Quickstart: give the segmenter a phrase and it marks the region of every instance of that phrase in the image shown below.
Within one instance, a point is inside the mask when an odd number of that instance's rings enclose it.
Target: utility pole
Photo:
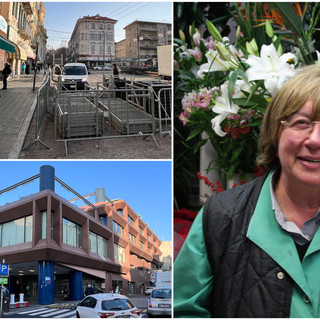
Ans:
[[[33,85],[33,91],[35,91],[36,73],[37,75],[37,65],[38,49],[38,42],[36,42],[37,47],[36,48],[35,66],[34,74]]]

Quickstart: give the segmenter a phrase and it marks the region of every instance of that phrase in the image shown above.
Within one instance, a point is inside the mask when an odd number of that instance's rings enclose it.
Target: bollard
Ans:
[[[15,302],[15,294],[11,294],[10,297],[10,304],[14,304]]]
[[[19,296],[20,296],[20,300],[19,303],[24,303],[24,293],[20,293]]]

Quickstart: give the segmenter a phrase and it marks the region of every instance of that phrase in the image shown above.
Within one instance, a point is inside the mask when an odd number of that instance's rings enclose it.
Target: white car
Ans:
[[[153,289],[153,287],[146,287],[145,291],[145,295],[149,295]]]
[[[159,288],[154,288],[151,293],[148,302],[148,307],[147,311],[148,315],[149,318],[153,317],[166,316],[171,317],[172,309],[172,289],[169,287],[157,287]]]
[[[90,72],[88,72],[85,64],[81,63],[67,63],[62,67],[56,64],[53,69],[53,75],[52,77],[53,81],[57,81],[60,76],[64,89],[70,90],[75,89],[85,89],[85,84],[89,84],[89,76]]]
[[[96,66],[92,68],[95,70],[102,70],[102,66]]]
[[[117,294],[109,293],[101,293],[87,296],[77,305],[76,312],[76,317],[79,318],[141,318],[140,314],[140,310],[134,306],[132,302],[125,296]]]

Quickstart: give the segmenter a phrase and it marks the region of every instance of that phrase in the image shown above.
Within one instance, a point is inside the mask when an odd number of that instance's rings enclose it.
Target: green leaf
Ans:
[[[187,141],[188,141],[199,135],[200,135],[203,130],[202,128],[198,128],[196,129],[191,132],[186,140]]]

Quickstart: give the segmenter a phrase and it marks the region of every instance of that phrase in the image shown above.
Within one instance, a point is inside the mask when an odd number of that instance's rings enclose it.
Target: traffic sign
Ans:
[[[0,276],[9,276],[9,265],[7,264],[1,264],[0,267]]]
[[[5,278],[0,278],[0,285],[4,284],[7,285],[8,283],[8,278],[7,277]]]

